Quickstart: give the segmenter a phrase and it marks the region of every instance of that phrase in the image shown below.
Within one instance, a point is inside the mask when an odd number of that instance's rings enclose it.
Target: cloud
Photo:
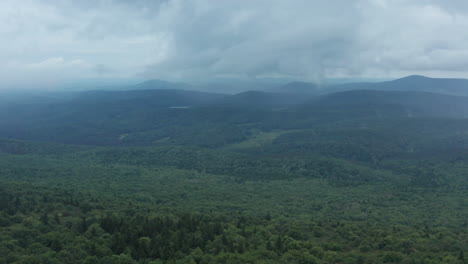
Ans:
[[[148,74],[185,78],[208,77],[217,75],[262,76],[286,76],[295,78],[312,79],[331,77],[397,77],[402,75],[420,73],[425,74],[458,75],[466,69],[466,60],[468,36],[464,33],[468,28],[468,6],[465,1],[413,1],[409,0],[303,1],[299,0],[285,1],[236,1],[213,6],[209,0],[194,0],[189,4],[185,1],[172,1],[164,7],[161,25],[166,25],[166,30],[172,38],[171,50],[165,61],[156,63],[148,69]]]
[[[38,83],[54,81],[65,79],[87,79],[102,76],[102,70],[96,70],[96,65],[112,65],[113,72],[105,71],[110,77],[119,78],[130,78],[141,72],[145,65],[158,61],[158,54],[157,47],[164,42],[159,40],[159,34],[152,31],[153,24],[153,13],[157,12],[157,1],[111,1],[29,0],[19,1],[5,0],[0,2],[0,36],[2,40],[0,44],[0,88],[8,86],[22,81],[26,75],[31,83],[34,78]]]
[[[98,64],[94,66],[95,71],[100,75],[112,74],[115,71],[112,68],[107,66],[103,64]]]
[[[353,2],[346,0],[318,1],[227,1],[219,5],[212,5],[210,1],[197,0],[195,1],[171,1],[164,6],[158,21],[159,28],[170,37],[170,49],[166,55],[166,59],[153,65],[147,71],[151,73],[183,78],[209,77],[218,75],[261,76],[308,76],[321,75],[324,68],[333,67],[337,59],[347,56],[360,22],[353,19],[358,15]]]
[[[229,0],[223,1],[201,0],[99,0],[95,1],[49,0],[2,0],[0,4],[0,74],[4,82],[14,82],[18,76],[29,74],[38,79],[111,77],[128,78],[139,76],[150,78],[200,80],[223,77],[249,78],[268,77],[286,77],[315,80],[338,77],[397,77],[409,74],[426,74],[434,76],[450,76],[467,77],[468,62],[468,2],[464,0],[293,0]]]
[[[51,57],[53,58],[49,58],[37,63],[30,63],[23,66],[27,69],[44,71],[42,70],[60,70],[66,68],[74,68],[72,69],[87,67],[89,66],[86,62],[80,59],[75,59],[70,61],[66,61],[64,58],[60,57]]]
[[[468,37],[464,33],[468,27],[468,8],[460,9],[454,9],[460,2],[454,1],[451,5],[444,1],[420,1],[399,0],[395,1],[375,1],[369,5],[361,5],[362,23],[356,52],[360,55],[360,59],[354,59],[354,68],[361,66],[365,71],[358,73],[365,75],[369,70],[381,75],[396,75],[416,73],[446,72],[441,75],[449,75],[453,72],[465,71],[465,66],[460,64],[460,60],[453,56],[445,57],[450,54],[458,54],[461,60],[467,54],[468,48],[461,43],[468,41]],[[385,5],[375,3],[381,2]]]

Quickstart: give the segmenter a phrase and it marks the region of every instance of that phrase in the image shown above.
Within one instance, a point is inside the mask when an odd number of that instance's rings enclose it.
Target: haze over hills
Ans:
[[[330,87],[332,91],[339,91],[363,89],[370,90],[401,91],[416,91],[438,93],[463,96],[468,96],[468,79],[433,78],[417,75],[414,75],[390,81],[371,83],[349,83]]]
[[[306,101],[312,95],[305,95],[294,93],[264,92],[266,91],[248,91],[237,94],[226,96],[222,99],[211,102],[215,105],[219,105],[241,107],[268,108],[272,108],[285,107],[299,104]]]
[[[328,108],[334,111],[342,111],[350,113],[359,109],[370,112],[375,111],[385,114],[379,110],[387,108],[392,108],[401,114],[410,117],[422,116],[441,117],[468,118],[468,97],[463,97],[450,95],[425,92],[407,91],[371,90],[356,90],[333,93],[325,95],[312,99],[307,105],[312,108]]]
[[[317,95],[335,92],[353,90],[377,90],[400,91],[421,91],[446,94],[468,96],[468,79],[440,78],[431,78],[423,76],[414,75],[390,81],[368,82],[348,82],[336,84],[332,81],[326,82],[319,85],[312,82],[298,81],[293,81],[286,79],[264,79],[245,81],[238,80],[222,79],[211,82],[202,82],[190,83],[153,79],[130,85],[124,83],[120,84],[101,86],[96,86],[88,85],[80,91],[100,90],[107,91],[146,90],[162,89],[167,90],[173,89],[232,94],[250,91],[260,91],[270,93],[282,93],[312,95]],[[11,90],[0,91],[1,97],[12,97],[12,95],[25,95],[43,94],[53,95],[79,93],[79,89],[70,90],[65,87],[62,89],[53,89],[47,92],[32,88],[15,91]]]
[[[164,89],[197,90],[207,92],[212,91],[222,93],[237,93],[245,91],[259,91],[271,93],[282,93],[312,95],[317,95],[341,91],[358,90],[374,90],[397,91],[416,91],[438,93],[454,95],[468,96],[468,79],[438,78],[431,78],[417,75],[413,75],[394,80],[379,82],[354,82],[339,84],[328,84],[318,85],[314,83],[298,81],[288,82],[279,85],[272,82],[230,83],[225,83],[221,82],[208,84],[199,84],[193,85],[186,83],[165,81],[163,80],[149,80],[132,86],[128,86],[124,89],[131,90]]]
[[[284,85],[272,88],[267,91],[276,92],[291,93],[312,94],[317,95],[342,91],[357,90],[371,90],[394,91],[416,91],[438,93],[453,95],[468,96],[468,79],[432,78],[417,75],[413,75],[394,80],[379,82],[354,82],[339,84],[327,84],[319,86],[316,84],[309,82],[291,82]]]
[[[153,79],[132,85],[122,86],[117,90],[135,90],[158,89],[169,89],[192,90],[207,92],[230,94],[235,94],[247,91],[268,91],[274,87],[279,87],[287,82],[287,80],[279,79],[274,79],[262,78],[249,80],[224,78],[210,81],[198,81],[191,83]],[[108,88],[104,90],[113,90]]]
[[[251,129],[311,128],[318,124],[322,125],[365,118],[468,118],[468,97],[449,95],[422,91],[429,90],[445,91],[449,88],[453,91],[463,91],[464,87],[453,86],[457,83],[465,84],[463,80],[443,79],[439,80],[413,76],[393,81],[370,84],[353,84],[339,86],[358,90],[331,93],[337,86],[320,88],[331,92],[323,94],[308,93],[303,90],[311,88],[318,90],[316,86],[300,83],[290,84],[281,88],[286,92],[250,91],[232,95],[174,89],[166,89],[170,87],[189,88],[186,84],[173,83],[161,81],[152,81],[137,85],[140,89],[125,91],[88,91],[75,93],[71,96],[50,100],[29,98],[21,103],[11,102],[0,107],[0,136],[34,140],[43,140],[79,144],[117,145],[148,144],[170,136],[177,141],[177,137],[185,137],[196,130],[202,131],[204,127],[212,127],[212,131],[223,141],[232,143],[245,137]],[[238,132],[238,136],[229,139],[231,134],[223,134],[229,130]],[[375,88],[375,90],[359,90],[363,88]],[[434,85],[422,86],[428,82]]]
[[[272,92],[289,93],[306,94],[318,94],[322,92],[318,85],[308,82],[299,82],[295,81],[297,82],[291,82],[281,86],[272,88],[267,91]]]
[[[167,90],[170,89],[187,90],[191,90],[195,89],[190,84],[179,82],[172,82],[161,80],[155,79],[151,79],[153,80],[148,80],[130,87],[127,88],[130,90],[140,90],[159,89],[163,89]]]

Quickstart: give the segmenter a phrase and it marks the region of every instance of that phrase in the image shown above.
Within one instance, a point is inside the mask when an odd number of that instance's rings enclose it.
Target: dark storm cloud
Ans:
[[[152,66],[150,72],[183,77],[192,77],[220,75],[244,75],[248,76],[279,75],[313,76],[320,74],[325,67],[333,67],[337,60],[347,57],[354,38],[359,27],[358,13],[352,1],[342,0],[332,1],[278,1],[273,4],[269,1],[227,1],[219,5],[209,5],[210,1],[173,1],[164,8],[167,13],[160,18],[161,24],[171,38],[171,44],[165,60]]]
[[[325,1],[311,0],[228,0],[224,1],[202,0],[144,0],[128,1],[120,0],[82,1],[60,0],[29,0],[21,1],[5,0],[0,3],[0,35],[4,41],[0,44],[0,76],[6,83],[20,81],[26,75],[32,80],[60,78],[90,78],[103,73],[97,65],[107,65],[113,69],[105,73],[117,77],[144,76],[148,78],[185,79],[205,79],[223,77],[291,77],[301,79],[313,79],[337,77],[393,77],[408,74],[427,74],[435,76],[451,76],[468,77],[468,49],[465,44],[468,40],[468,3],[463,0],[332,0]]]

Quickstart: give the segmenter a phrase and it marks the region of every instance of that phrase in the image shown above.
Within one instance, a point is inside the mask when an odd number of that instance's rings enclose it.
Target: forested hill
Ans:
[[[379,91],[358,90],[319,96],[280,93],[248,92],[233,95],[177,90],[162,90],[111,91],[89,91],[50,101],[42,100],[4,103],[0,107],[0,136],[29,140],[42,140],[66,143],[96,145],[156,145],[169,138],[171,142],[195,144],[209,146],[220,146],[246,140],[253,130],[268,131],[274,129],[310,129],[318,126],[331,125],[335,122],[351,122],[365,118],[465,118],[468,114],[468,98],[423,92]]]
[[[320,95],[346,91],[361,90],[392,91],[406,91],[425,92],[436,93],[460,96],[468,96],[468,79],[462,79],[438,78],[432,78],[416,75],[409,76],[394,80],[373,82],[357,82],[337,84],[323,84],[319,85],[312,82],[290,82],[280,86],[273,87],[267,90],[269,92],[292,93],[306,95]]]
[[[464,118],[468,117],[468,97],[446,95],[426,92],[402,91],[386,91],[364,90],[357,90],[353,91],[340,92],[322,96],[313,99],[303,105],[303,109],[316,109],[320,110],[325,109],[329,110],[351,112],[360,110],[365,111],[373,111],[378,112],[382,115],[387,114],[386,110],[396,112],[388,114],[398,114],[402,116],[413,117],[421,116],[434,117],[443,117]]]
[[[304,95],[293,93],[278,93],[270,92],[252,91],[248,91],[233,95],[224,97],[223,99],[213,101],[213,105],[224,106],[228,106],[240,108],[244,108],[273,109],[281,107],[285,107],[299,104],[303,103],[307,100],[313,96],[309,95]]]
[[[428,92],[445,94],[463,96],[468,96],[468,79],[431,78],[417,75],[412,75],[400,79],[382,82],[366,83],[352,83],[337,85],[330,87],[330,90],[335,91],[342,91],[362,89],[370,90],[389,91],[411,91]]]
[[[272,88],[268,90],[269,92],[286,93],[292,93],[304,95],[310,94],[314,94],[316,95],[321,93],[325,91],[327,89],[320,89],[320,88],[317,84],[309,82],[301,82],[295,81],[297,82],[290,82],[281,86],[275,87]]]
[[[0,101],[0,263],[170,264],[175,263],[199,264],[228,263],[364,264],[389,263],[466,264],[468,209],[468,97],[420,91],[353,90],[327,93],[264,92],[252,91],[232,95],[152,87],[148,90],[75,92],[68,94],[37,94],[26,96],[3,97]]]

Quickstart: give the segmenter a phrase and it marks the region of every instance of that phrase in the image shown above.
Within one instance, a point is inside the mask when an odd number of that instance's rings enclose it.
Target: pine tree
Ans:
[[[40,219],[41,221],[44,225],[48,225],[49,223],[49,221],[48,214],[45,210]]]
[[[458,259],[460,262],[460,264],[465,264],[465,262],[464,253],[462,249],[459,254]]]
[[[275,248],[276,252],[280,255],[283,253],[284,249],[284,242],[281,236],[278,236],[278,237],[275,243]]]

